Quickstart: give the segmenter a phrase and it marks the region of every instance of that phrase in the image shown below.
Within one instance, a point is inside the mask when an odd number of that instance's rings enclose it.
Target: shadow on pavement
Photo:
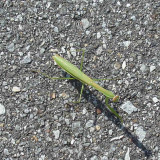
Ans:
[[[151,150],[147,149],[143,144],[143,143],[139,141],[137,137],[130,132],[128,128],[127,128],[122,124],[121,124],[120,120],[115,117],[107,108],[107,106],[98,99],[97,98],[98,97],[94,96],[93,92],[90,91],[87,87],[86,85],[84,88],[84,90],[82,96],[84,98],[89,102],[95,106],[95,116],[94,125],[96,125],[97,119],[97,114],[96,109],[99,108],[104,114],[104,115],[108,117],[108,119],[112,121],[116,126],[120,128],[129,139],[131,139],[132,142],[140,149],[144,152],[145,157],[149,158],[152,154]],[[72,86],[74,81],[75,86],[74,84],[75,89],[77,89],[80,94],[82,84],[80,84],[82,83],[76,80],[69,80],[68,82],[72,84]],[[97,103],[97,104],[96,106],[93,102],[93,99],[88,98],[91,96],[92,98],[93,96],[95,100],[96,98]],[[113,103],[116,105],[120,105],[120,103]],[[86,92],[87,90],[87,94]]]

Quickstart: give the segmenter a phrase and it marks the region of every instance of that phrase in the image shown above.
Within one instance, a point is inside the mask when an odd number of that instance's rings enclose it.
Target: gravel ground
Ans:
[[[47,0],[40,1],[29,0],[25,1],[5,0],[1,0],[0,5],[0,83],[1,87],[0,98],[0,156],[2,160],[69,160],[141,160],[145,159],[160,160],[160,69],[160,1],[156,0],[138,0],[134,1],[126,0]],[[89,76],[97,78],[119,78],[119,80],[103,81],[97,82],[103,87],[112,91],[116,94],[120,95],[120,102],[111,104],[123,118],[125,124],[121,125],[117,119],[108,111],[104,102],[105,97],[102,94],[90,87],[86,86],[81,103],[78,104],[70,103],[78,99],[81,84],[76,81],[51,80],[31,71],[33,69],[39,69],[51,76],[61,76],[65,73],[52,61],[52,56],[57,53],[69,60],[79,67],[81,58],[81,50],[85,48],[85,55],[83,71]]]

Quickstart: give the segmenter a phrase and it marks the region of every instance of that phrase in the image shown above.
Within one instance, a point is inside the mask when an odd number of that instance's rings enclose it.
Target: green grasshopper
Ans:
[[[85,84],[88,85],[92,86],[94,88],[106,96],[105,102],[110,111],[118,118],[119,118],[122,123],[123,123],[122,117],[109,105],[109,99],[112,99],[113,102],[117,102],[119,100],[119,96],[117,96],[110,91],[105,89],[96,83],[94,82],[98,80],[96,80],[92,79],[82,72],[82,68],[84,56],[84,52],[83,50],[81,62],[80,69],[79,69],[74,65],[70,63],[70,62],[58,55],[53,56],[54,61],[65,71],[73,77],[71,78],[65,78],[51,77],[44,73],[38,72],[45,76],[51,79],[75,79],[79,80],[82,84],[81,92],[80,93],[80,97],[78,102],[80,102],[82,94],[84,87]],[[100,80],[104,80],[106,79],[102,79]]]

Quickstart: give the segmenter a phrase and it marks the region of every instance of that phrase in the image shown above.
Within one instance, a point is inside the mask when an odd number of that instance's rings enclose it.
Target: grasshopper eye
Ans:
[[[119,96],[117,94],[112,100],[113,102],[117,102],[119,100]]]

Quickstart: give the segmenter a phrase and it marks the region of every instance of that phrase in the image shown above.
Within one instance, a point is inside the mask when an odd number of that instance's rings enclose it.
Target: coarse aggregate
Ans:
[[[117,160],[160,160],[160,1],[156,0],[137,0],[133,1],[129,0],[1,0],[0,3],[0,113],[0,159],[3,160]],[[124,119],[123,125],[110,113],[105,104],[105,96],[89,86],[85,86],[82,98],[81,103],[71,103],[78,99],[81,87],[80,82],[69,80],[52,80],[32,71],[39,70],[47,74],[52,77],[68,76],[55,63],[52,58],[53,55],[58,54],[62,56],[77,66],[80,66],[82,50],[85,50],[85,54],[83,66],[83,72],[91,77],[98,78],[110,78],[114,80],[99,81],[96,83],[120,96],[119,103],[110,103]]]

